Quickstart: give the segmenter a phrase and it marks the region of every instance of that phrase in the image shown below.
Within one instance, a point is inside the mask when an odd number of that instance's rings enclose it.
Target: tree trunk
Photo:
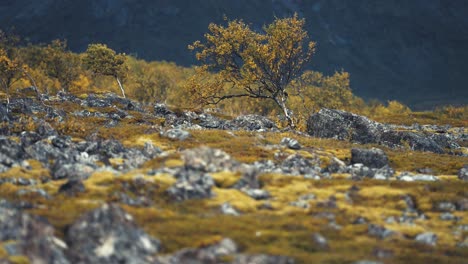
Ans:
[[[280,106],[283,111],[288,122],[288,126],[293,129],[295,128],[295,125],[294,120],[293,120],[291,115],[290,114],[290,110],[287,108],[286,103],[287,98],[286,98],[285,95],[281,96],[281,99],[276,99],[275,97],[275,102]]]
[[[33,86],[36,93],[37,98],[41,101],[42,101],[42,98],[40,93],[38,89],[35,81],[32,77],[28,72],[24,70],[23,72],[28,78],[31,82]],[[45,91],[48,93],[48,90]]]
[[[118,84],[123,96],[123,98],[126,98],[125,92],[122,84],[119,78],[117,77],[115,77],[118,83]]]

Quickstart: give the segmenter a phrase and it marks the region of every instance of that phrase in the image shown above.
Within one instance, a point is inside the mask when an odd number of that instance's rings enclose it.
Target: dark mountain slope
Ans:
[[[85,0],[81,1],[63,0],[30,1],[26,0],[2,0],[0,4],[0,23],[4,28],[15,27],[17,32],[35,42],[45,42],[57,38],[66,38],[74,51],[83,51],[89,42],[104,42],[118,50],[134,54],[144,59],[173,61],[183,65],[194,64],[193,56],[186,49],[187,44],[201,38],[210,22],[220,23],[224,14],[231,18],[242,18],[252,23],[254,27],[260,29],[263,24],[271,22],[275,16],[280,17],[296,12],[307,18],[307,29],[318,44],[318,50],[312,68],[327,73],[342,69],[351,72],[352,86],[357,94],[366,98],[397,99],[418,108],[426,108],[445,103],[468,104],[468,90],[465,80],[468,70],[464,63],[468,60],[468,6],[464,0],[414,0],[410,1],[396,0],[387,1],[361,0],[350,1],[346,0],[262,0],[254,1],[240,0],[236,1],[220,0],[189,1],[179,0],[138,1],[122,0]]]

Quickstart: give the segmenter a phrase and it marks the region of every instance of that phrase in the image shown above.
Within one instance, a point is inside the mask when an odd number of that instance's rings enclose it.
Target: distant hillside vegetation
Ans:
[[[365,98],[377,98],[384,101],[395,99],[418,109],[430,108],[442,104],[468,104],[468,88],[465,80],[468,73],[465,63],[468,59],[468,6],[464,0],[441,1],[437,0],[414,0],[410,1],[396,0],[383,1],[365,0],[264,0],[250,1],[210,0],[198,1],[178,0],[142,1],[118,0],[45,0],[39,1],[17,0],[2,0],[0,4],[0,25],[5,29],[15,27],[16,33],[28,38],[32,43],[47,42],[56,38],[67,39],[70,47],[76,51],[84,51],[89,43],[103,42],[120,52],[130,53],[144,59],[173,61],[181,65],[194,64],[194,57],[186,48],[189,43],[201,38],[210,22],[221,23],[224,14],[231,18],[242,18],[259,30],[263,24],[271,22],[275,16],[280,17],[296,12],[307,19],[307,28],[313,40],[317,41],[318,49],[311,69],[329,74],[342,69],[350,73],[352,86],[356,94]]]

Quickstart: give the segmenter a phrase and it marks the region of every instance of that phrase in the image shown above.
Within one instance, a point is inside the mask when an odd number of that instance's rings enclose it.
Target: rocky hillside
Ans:
[[[309,118],[307,134],[278,128],[275,123],[259,115],[228,117],[216,113],[183,111],[160,104],[146,106],[111,94],[82,96],[61,93],[53,98],[14,98],[8,108],[0,103],[0,263],[234,263],[238,264],[317,263],[464,263],[468,257],[468,182],[467,129],[447,126],[400,126],[383,124],[343,111],[323,109]]]
[[[194,62],[194,56],[187,51],[186,46],[196,40],[201,39],[210,22],[221,23],[224,14],[231,18],[243,18],[259,30],[263,25],[272,21],[275,16],[280,17],[296,12],[307,19],[307,29],[318,44],[318,50],[312,66],[314,70],[330,73],[343,69],[351,73],[352,86],[357,95],[366,98],[377,98],[382,100],[395,99],[418,109],[426,109],[441,104],[468,104],[465,76],[468,72],[464,64],[468,59],[466,48],[468,41],[468,5],[463,1],[418,0],[410,1],[392,0],[378,3],[372,0],[317,0],[303,1],[299,0],[219,1],[188,1],[184,0],[156,1],[100,0],[96,1],[48,0],[43,1],[7,0],[0,2],[0,22],[3,28],[15,27],[18,33],[34,42],[46,42],[57,38],[68,39],[70,46],[76,51],[83,51],[90,42],[103,42],[118,50],[127,52],[149,60],[165,60],[188,66]]]

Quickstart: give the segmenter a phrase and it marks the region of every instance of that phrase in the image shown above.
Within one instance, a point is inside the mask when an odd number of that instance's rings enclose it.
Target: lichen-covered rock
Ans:
[[[371,120],[365,117],[342,111],[323,108],[318,113],[311,115],[307,122],[307,132],[312,136],[322,138],[333,138],[341,140],[348,140],[362,144],[378,142],[378,136],[384,128],[382,124]]]
[[[431,232],[425,232],[427,233],[422,233],[417,235],[415,238],[416,241],[423,244],[434,246],[436,245],[438,239],[437,235]]]
[[[368,227],[368,234],[371,236],[378,237],[376,238],[384,239],[391,236],[395,234],[395,232],[386,228],[385,227],[373,224],[369,224]]]
[[[21,211],[0,206],[0,243],[10,241],[10,247],[11,255],[24,255],[33,263],[67,264],[72,262],[68,261],[63,252],[68,248],[66,244],[54,235],[54,228],[43,219],[26,214]]]
[[[177,201],[182,201],[192,199],[199,199],[208,198],[212,196],[212,192],[211,190],[214,185],[214,181],[212,177],[204,172],[199,170],[195,170],[187,168],[183,168],[176,173],[177,182],[170,187],[167,191],[168,195],[173,199]]]
[[[180,129],[170,129],[161,134],[165,137],[170,138],[168,139],[178,140],[182,141],[187,139],[190,137],[190,133],[187,131]]]
[[[155,116],[164,117],[168,115],[175,115],[175,113],[168,108],[167,105],[157,103],[159,104],[155,104],[153,110],[154,108],[154,114]]]
[[[296,139],[292,139],[292,138],[285,137],[284,139],[283,137],[280,143],[280,144],[285,146],[291,149],[297,150],[301,149],[301,145],[299,143]]]
[[[257,115],[243,115],[238,117],[226,123],[224,127],[225,129],[236,130],[258,131],[262,131],[277,130],[277,127],[274,122],[267,118],[263,116]]]
[[[67,243],[69,246],[68,256],[72,263],[154,263],[154,255],[159,251],[160,243],[158,240],[153,238],[137,227],[132,216],[127,213],[117,205],[111,204],[105,204],[99,208],[85,214],[72,224],[65,234]]]
[[[458,173],[458,177],[459,179],[464,181],[468,181],[468,165],[465,165],[464,167],[460,169]]]
[[[323,108],[317,113],[310,116],[307,122],[307,131],[309,135],[322,138],[333,138],[341,140],[346,140],[362,144],[379,144],[391,147],[398,147],[407,146],[414,150],[427,151],[437,153],[444,153],[447,146],[457,148],[458,144],[454,140],[456,139],[449,136],[443,138],[443,140],[438,136],[434,136],[428,132],[422,131],[415,132],[411,131],[400,131],[396,128],[389,125],[379,123],[371,120],[366,117],[339,110],[335,110]]]
[[[363,164],[368,167],[378,169],[388,165],[389,161],[387,156],[383,150],[375,148],[367,149],[361,149],[353,148],[351,151],[351,163],[354,164],[359,163]]]
[[[219,149],[215,149],[207,147],[200,147],[186,150],[182,152],[182,158],[184,161],[186,167],[197,170],[201,170],[207,172],[231,171],[238,167],[239,163],[233,159],[232,159],[230,155],[223,151]]]

